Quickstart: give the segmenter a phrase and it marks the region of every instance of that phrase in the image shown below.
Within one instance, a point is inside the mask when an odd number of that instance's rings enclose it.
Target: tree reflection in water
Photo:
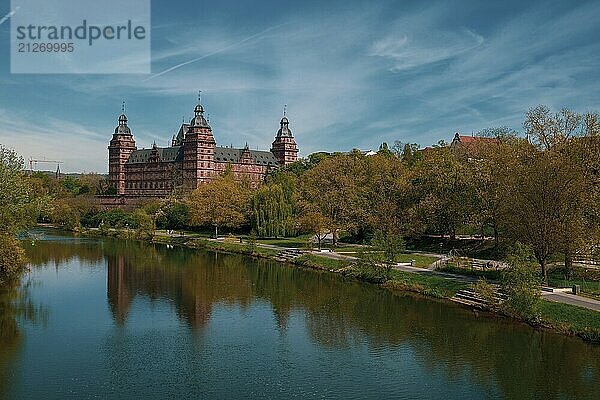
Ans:
[[[475,315],[470,311],[444,302],[391,293],[374,286],[346,280],[336,275],[302,270],[263,260],[253,260],[237,255],[228,255],[126,241],[104,240],[98,242],[68,243],[43,242],[33,250],[32,259],[39,264],[61,261],[76,257],[96,265],[103,257],[107,264],[107,299],[116,326],[124,326],[131,312],[131,306],[136,296],[146,297],[150,302],[166,302],[173,305],[178,317],[194,331],[199,333],[209,322],[215,305],[235,306],[244,309],[259,301],[267,302],[272,306],[274,322],[283,336],[293,316],[302,320],[309,337],[321,346],[332,349],[349,348],[366,342],[372,351],[384,348],[408,348],[416,355],[418,362],[430,371],[447,374],[449,380],[464,377],[481,386],[500,391],[506,398],[594,398],[589,394],[600,393],[600,348],[576,339],[534,330],[529,327],[504,319]],[[3,321],[3,349],[18,347],[18,333],[7,341],[5,332],[18,331],[12,318]],[[6,357],[10,350],[2,350],[2,357]]]
[[[28,275],[21,279],[17,279],[4,282],[0,286],[0,394],[2,394],[8,387],[15,375],[15,372],[11,366],[17,356],[23,340],[19,323],[45,324],[48,319],[48,310],[39,305],[35,305],[30,298],[29,293],[30,288],[34,283]]]

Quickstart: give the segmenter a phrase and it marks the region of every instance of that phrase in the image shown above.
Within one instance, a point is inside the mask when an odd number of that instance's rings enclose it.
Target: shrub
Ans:
[[[358,278],[369,282],[378,283],[382,283],[390,279],[392,265],[385,262],[385,255],[381,252],[366,250],[361,248],[358,254],[358,259],[350,273],[352,275]]]
[[[4,275],[9,277],[13,276],[23,269],[26,263],[26,259],[25,252],[20,245],[19,241],[12,236],[7,234],[0,234],[0,276]]]
[[[539,276],[536,269],[536,265],[530,249],[518,243],[511,251],[508,258],[509,267],[504,275],[502,285],[509,299],[505,303],[508,312],[529,321],[535,321],[539,319],[540,313],[540,304],[541,300]]]
[[[493,308],[498,306],[498,299],[496,290],[493,285],[488,282],[484,279],[478,279],[478,281],[474,284],[473,289],[477,296],[484,300],[489,306]]]

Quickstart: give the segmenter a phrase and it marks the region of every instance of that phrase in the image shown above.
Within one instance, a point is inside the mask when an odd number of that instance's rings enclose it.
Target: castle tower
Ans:
[[[186,188],[194,190],[200,184],[211,180],[214,172],[214,156],[216,143],[210,126],[204,116],[204,109],[200,102],[200,96],[198,102],[194,110],[194,117],[191,121],[185,136],[183,147],[183,158],[184,184]]]
[[[124,112],[124,105],[123,112],[118,119],[118,125],[115,129],[112,139],[108,147],[109,153],[109,186],[116,189],[116,193],[121,195],[125,193],[125,164],[132,152],[136,150],[135,141],[130,129],[127,124],[127,118]]]
[[[289,128],[289,121],[284,112],[284,115],[280,122],[280,128],[272,145],[271,151],[280,164],[281,165],[287,165],[296,161],[297,159],[298,148],[291,131]]]

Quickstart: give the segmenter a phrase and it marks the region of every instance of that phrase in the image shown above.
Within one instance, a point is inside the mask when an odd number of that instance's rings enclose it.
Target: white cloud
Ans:
[[[0,144],[13,149],[23,157],[26,163],[31,158],[43,160],[59,160],[64,162],[61,166],[61,172],[98,172],[103,173],[107,171],[108,154],[106,149],[104,154],[101,149],[105,150],[108,144],[104,137],[100,136],[93,130],[73,122],[50,118],[38,121],[33,121],[23,115],[16,115],[0,109]],[[40,164],[38,169],[54,170],[57,166],[50,164]]]
[[[471,30],[464,28],[453,31],[444,31],[431,28],[414,30],[402,24],[403,28],[401,32],[391,34],[374,42],[371,48],[370,55],[390,59],[392,63],[390,70],[396,72],[418,67],[424,65],[450,59],[481,46],[484,42],[484,38]]]

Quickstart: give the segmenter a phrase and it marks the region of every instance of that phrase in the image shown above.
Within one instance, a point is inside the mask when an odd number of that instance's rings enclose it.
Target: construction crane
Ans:
[[[60,166],[63,162],[64,161],[56,160],[36,159],[30,158],[29,161],[29,165],[30,173],[33,174],[34,168],[34,163],[37,169],[37,163],[44,164],[52,164],[56,163],[57,164],[56,175],[57,180],[60,176]]]

